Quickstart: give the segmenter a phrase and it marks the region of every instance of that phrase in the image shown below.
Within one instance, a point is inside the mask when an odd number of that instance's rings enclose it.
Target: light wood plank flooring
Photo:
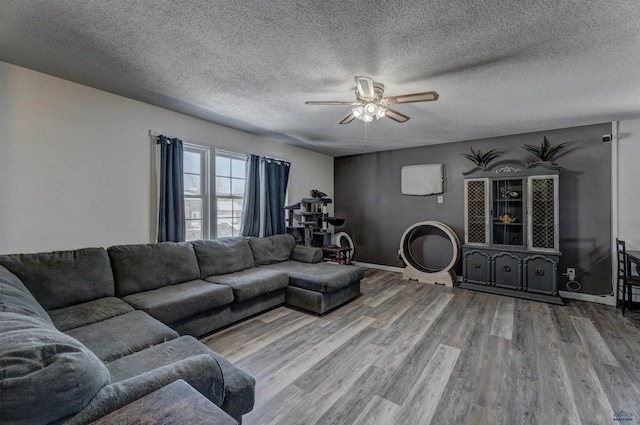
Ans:
[[[255,409],[244,417],[244,425],[261,424],[504,424],[615,424],[614,417],[620,410],[632,414],[630,424],[640,423],[640,313],[632,312],[623,318],[616,308],[571,300],[566,307],[465,290],[402,280],[401,274],[370,269],[366,271],[360,298],[322,317],[285,307],[275,309],[205,338],[203,342],[257,378]]]

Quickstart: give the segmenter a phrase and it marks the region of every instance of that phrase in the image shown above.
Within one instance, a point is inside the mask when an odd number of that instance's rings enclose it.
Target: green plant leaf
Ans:
[[[567,144],[568,143],[562,143],[548,149],[547,152],[547,158],[549,159],[553,156],[558,152],[564,148]]]
[[[477,158],[473,155],[467,154],[461,154],[461,155],[470,160],[477,165],[480,165]]]
[[[496,149],[492,149],[483,155],[481,159],[482,161],[482,165],[487,165],[494,159],[500,156],[503,152],[501,151],[496,151]]]
[[[544,161],[549,161],[552,157],[566,146],[569,142],[564,142],[559,144],[555,146],[551,146],[546,136],[543,136],[543,140],[540,147],[525,144],[524,149],[536,156],[539,160]]]
[[[479,148],[476,152],[471,146],[470,148],[471,154],[460,154],[471,161],[478,166],[485,166],[494,159],[501,155],[503,152],[493,149],[485,153],[483,153]]]
[[[524,148],[531,153],[538,157],[541,155],[541,149],[538,147],[530,145],[525,145],[525,147]]]

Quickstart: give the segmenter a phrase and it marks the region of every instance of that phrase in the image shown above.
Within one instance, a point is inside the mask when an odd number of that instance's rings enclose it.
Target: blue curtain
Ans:
[[[183,181],[183,142],[176,138],[169,138],[162,135],[158,137],[157,142],[160,146],[160,196],[158,222],[158,242],[169,241],[180,242],[185,240],[184,186]]]
[[[256,155],[251,154],[247,156],[247,171],[243,209],[242,216],[241,235],[258,237],[260,232],[260,157]]]
[[[265,231],[264,236],[286,233],[284,205],[286,201],[286,193],[290,168],[290,163],[269,158],[265,158]]]

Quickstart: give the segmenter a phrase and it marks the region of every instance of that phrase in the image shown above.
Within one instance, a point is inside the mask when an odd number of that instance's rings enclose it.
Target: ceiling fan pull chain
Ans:
[[[370,124],[370,123],[365,122],[364,128],[365,138],[364,148],[367,148],[367,129]]]

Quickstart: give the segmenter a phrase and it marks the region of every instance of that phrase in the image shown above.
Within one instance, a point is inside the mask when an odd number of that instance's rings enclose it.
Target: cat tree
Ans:
[[[332,203],[332,199],[326,197],[326,194],[315,189],[312,189],[310,198],[304,198],[298,203],[285,207],[287,211],[286,222],[287,220],[287,233],[292,234],[296,239],[297,243],[303,244],[307,246],[329,246],[331,243],[331,233],[327,225],[340,226],[346,221],[343,218],[329,217],[328,210],[328,204]],[[298,221],[298,226],[294,225],[294,219]]]

